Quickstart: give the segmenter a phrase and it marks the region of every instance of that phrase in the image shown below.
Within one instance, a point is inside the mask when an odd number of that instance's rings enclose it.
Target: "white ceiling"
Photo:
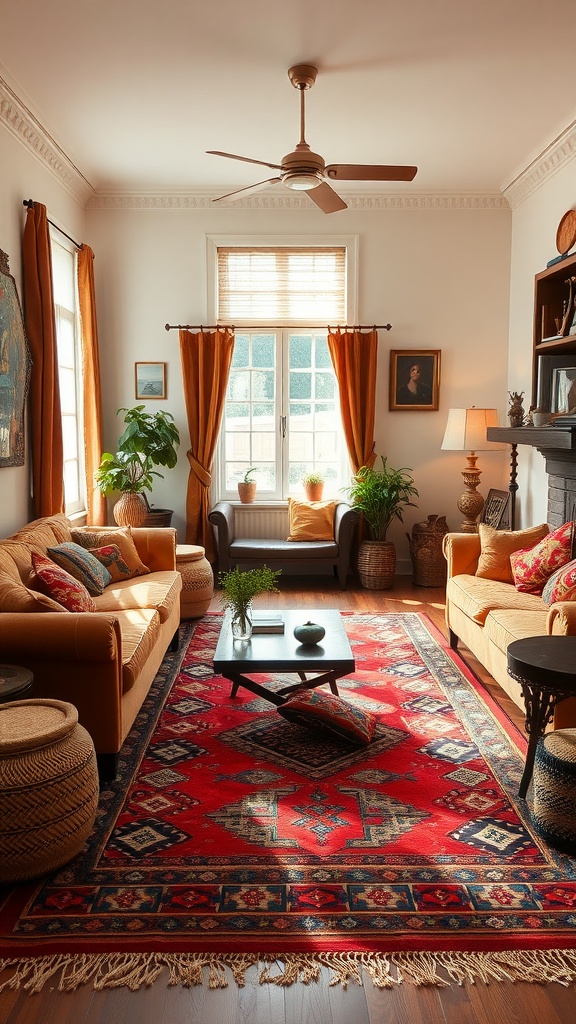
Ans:
[[[276,163],[296,146],[299,136],[299,97],[287,78],[287,68],[298,62],[316,63],[320,76],[307,97],[307,141],[327,162],[406,163],[419,165],[414,183],[359,186],[376,191],[500,192],[576,119],[573,72],[576,31],[576,0],[169,0],[2,0],[0,74],[96,191],[191,192],[224,193],[273,175],[265,169],[204,154],[213,148]]]

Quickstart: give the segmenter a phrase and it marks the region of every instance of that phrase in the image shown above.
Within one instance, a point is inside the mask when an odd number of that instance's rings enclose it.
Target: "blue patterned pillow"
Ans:
[[[367,745],[372,739],[377,721],[372,714],[352,705],[338,696],[315,690],[296,690],[277,709],[278,713],[290,722],[318,731],[325,730],[351,743],[358,745]]]
[[[104,589],[111,581],[111,575],[105,566],[85,548],[73,542],[66,542],[47,549],[47,556],[59,566],[84,585],[91,595],[101,595]]]

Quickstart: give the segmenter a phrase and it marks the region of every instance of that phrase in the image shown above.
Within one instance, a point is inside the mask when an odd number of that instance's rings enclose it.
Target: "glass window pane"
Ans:
[[[76,382],[74,370],[64,368],[60,368],[59,375],[61,413],[64,415],[76,412]]]
[[[290,339],[290,354],[289,359],[291,368],[307,368],[311,366],[312,344],[312,340],[311,336],[292,336]]]
[[[239,367],[244,367],[248,365],[249,347],[249,335],[235,334],[232,364],[232,369]]]
[[[255,367],[262,367],[266,368],[270,367],[274,368],[275,342],[275,335],[256,335],[253,337],[252,352],[252,365]]]
[[[290,399],[308,399],[312,397],[312,374],[304,372],[290,372]]]
[[[64,466],[64,482],[66,499],[66,503],[71,504],[76,502],[80,499],[78,464],[77,460],[70,462],[66,462]]]
[[[247,400],[250,395],[250,372],[248,370],[230,371],[227,394],[229,399],[234,400]]]
[[[323,372],[318,372],[315,376],[315,382],[316,396],[319,398],[333,398],[335,395],[335,379],[334,375]]]
[[[326,338],[315,336],[315,363],[316,367],[333,369],[333,366]]]
[[[60,305],[71,311],[75,311],[75,282],[74,278],[75,262],[75,255],[53,240],[51,248],[52,262],[53,295],[55,304]]]
[[[65,460],[77,459],[78,453],[78,441],[76,427],[76,421],[75,417],[63,416],[62,421],[63,449]]]
[[[57,311],[57,347],[59,364],[65,366],[73,368],[75,364],[75,339],[74,322]]]

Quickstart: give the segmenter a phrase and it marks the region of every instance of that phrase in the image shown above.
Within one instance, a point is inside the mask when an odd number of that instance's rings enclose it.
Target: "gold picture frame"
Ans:
[[[139,400],[153,400],[166,398],[166,362],[135,362],[135,397]]]
[[[418,349],[390,350],[389,401],[389,411],[437,411],[439,407],[440,365],[441,350]]]

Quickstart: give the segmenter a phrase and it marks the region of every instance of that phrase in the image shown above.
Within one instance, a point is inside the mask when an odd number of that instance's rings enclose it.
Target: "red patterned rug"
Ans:
[[[194,984],[208,965],[213,985],[224,983],[224,964],[241,980],[246,967],[260,959],[264,981],[312,976],[320,963],[329,963],[341,982],[367,968],[378,985],[389,985],[397,971],[417,982],[437,982],[440,967],[454,979],[492,977],[541,980],[576,977],[576,861],[545,846],[532,828],[528,803],[517,798],[526,743],[425,615],[409,613],[380,615],[342,614],[356,661],[356,674],[337,683],[344,700],[377,716],[376,734],[369,747],[361,748],[285,721],[270,703],[242,688],[232,700],[229,682],[214,674],[212,661],[222,617],[208,614],[196,625],[183,628],[180,654],[168,655],[124,749],[118,779],[102,791],[95,829],[83,854],[53,876],[4,890],[0,896],[1,981],[38,988],[63,968],[63,988],[90,979],[98,985],[148,983],[166,966],[174,979]],[[276,677],[272,685],[283,686],[294,677]]]

